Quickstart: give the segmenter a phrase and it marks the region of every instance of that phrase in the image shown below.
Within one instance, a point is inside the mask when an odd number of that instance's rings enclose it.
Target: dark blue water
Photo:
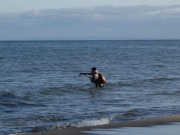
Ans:
[[[180,41],[175,40],[169,41],[23,41],[1,41],[0,44],[0,134],[4,135],[13,133],[34,132],[59,129],[64,127],[73,126],[78,127],[103,124],[125,121],[157,116],[179,113],[180,109],[180,45]],[[104,88],[95,88],[86,76],[79,76],[79,72],[89,72],[94,65],[106,77],[108,86]]]

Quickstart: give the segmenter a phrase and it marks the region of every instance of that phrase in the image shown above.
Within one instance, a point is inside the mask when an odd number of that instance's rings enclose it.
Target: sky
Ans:
[[[144,39],[180,39],[180,0],[12,0],[0,0],[0,40],[111,40]]]

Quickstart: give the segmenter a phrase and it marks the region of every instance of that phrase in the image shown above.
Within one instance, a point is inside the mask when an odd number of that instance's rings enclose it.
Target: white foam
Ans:
[[[100,119],[90,120],[84,120],[80,122],[75,123],[71,126],[75,127],[79,127],[77,128],[82,127],[95,126],[99,125],[108,124],[114,119],[112,118],[98,118]]]
[[[11,135],[25,135],[29,133],[11,133],[13,134],[8,134]]]
[[[72,126],[68,123],[62,125],[60,124],[58,124],[54,126],[48,128],[48,129],[55,130],[59,130],[65,128],[70,127]]]
[[[78,128],[83,127],[95,126],[99,125],[108,124],[115,118],[113,117],[109,118],[102,118],[90,120],[85,120],[78,122],[73,123],[69,124],[71,123],[62,124],[58,124],[54,126],[49,127],[48,129],[53,130],[59,130],[69,127],[74,127]]]

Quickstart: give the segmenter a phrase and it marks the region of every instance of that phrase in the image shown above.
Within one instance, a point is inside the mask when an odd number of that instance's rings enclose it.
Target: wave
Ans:
[[[118,87],[134,87],[147,83],[157,83],[169,81],[179,81],[180,79],[180,77],[156,77],[152,78],[139,80],[129,80],[123,81],[125,80],[114,83],[112,82],[108,83],[108,85],[113,86],[113,85],[117,86],[118,84]]]
[[[150,116],[154,117],[153,116],[151,110],[149,113],[149,109],[137,108],[139,109],[133,109],[129,110],[126,112],[120,114],[114,115],[116,116],[105,117],[94,119],[86,119],[81,121],[75,122],[70,123],[58,124],[54,126],[44,127],[35,127],[30,131],[26,132],[38,132],[48,130],[60,130],[66,128],[72,128],[70,127],[76,128],[89,127],[101,125],[116,123],[123,122],[131,120],[137,120],[141,118],[148,118]],[[10,134],[13,135],[19,135],[22,133],[16,133],[14,134]],[[65,119],[58,119],[58,121],[62,121]],[[144,113],[148,114],[150,114],[146,116],[144,114]],[[34,130],[35,129],[37,130]]]
[[[60,130],[64,128],[72,127],[79,128],[84,127],[88,127],[102,125],[109,124],[113,123],[126,121],[130,120],[134,120],[146,113],[146,114],[148,113],[148,109],[138,108],[140,109],[132,109],[124,113],[114,115],[114,116],[100,118],[94,119],[90,119],[90,120],[88,119],[77,122],[72,123],[58,124],[54,126],[49,127],[48,129],[51,130]]]
[[[171,96],[180,94],[180,90],[174,90],[176,91],[172,91],[162,92],[158,92],[150,94],[146,94],[152,96],[162,95],[166,96],[170,95],[168,96],[173,95]]]
[[[18,107],[22,106],[20,107],[25,106],[45,106],[39,103],[37,105],[37,101],[34,100],[36,100],[35,98],[31,98],[30,96],[25,95],[19,96],[11,92],[5,92],[1,94],[0,97],[0,105],[4,106],[5,107]]]
[[[13,93],[9,92],[4,92],[1,94],[0,95],[1,98],[5,97],[9,98],[7,97],[12,98],[17,96]]]
[[[38,91],[40,93],[38,94],[45,95],[61,95],[61,90],[60,89],[62,88],[56,87],[47,87],[49,88],[44,88]]]
[[[111,117],[113,118],[101,118],[93,120],[86,120],[72,124],[74,125],[71,126],[75,127],[79,127],[77,128],[83,127],[94,126],[108,124],[115,118]]]
[[[110,124],[116,122],[124,121],[133,120],[139,117],[140,116],[144,115],[143,114],[148,112],[148,110],[146,109],[141,108],[137,109],[133,109],[126,112],[125,113],[117,114],[113,116],[100,118],[94,119],[90,119],[84,120],[77,122],[72,123],[58,124],[54,126],[52,126],[49,128],[47,129],[54,130],[59,130],[64,128],[73,127],[77,128],[86,127],[96,126],[101,125]]]
[[[164,81],[176,81],[180,80],[180,77],[159,77],[155,78],[142,80],[146,82],[151,82]]]
[[[75,122],[70,124],[71,123],[62,124],[58,124],[49,128],[49,129],[53,130],[57,130],[70,127],[80,128],[83,127],[97,126],[99,125],[110,124],[110,122],[114,120],[115,117],[110,117],[112,118],[105,117],[107,118],[102,118],[90,120],[84,120],[79,122]]]

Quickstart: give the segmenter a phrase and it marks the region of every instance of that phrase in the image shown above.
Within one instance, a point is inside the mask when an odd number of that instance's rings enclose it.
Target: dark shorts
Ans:
[[[105,87],[106,86],[106,82],[102,83],[103,82],[94,82],[96,85],[96,87]]]

